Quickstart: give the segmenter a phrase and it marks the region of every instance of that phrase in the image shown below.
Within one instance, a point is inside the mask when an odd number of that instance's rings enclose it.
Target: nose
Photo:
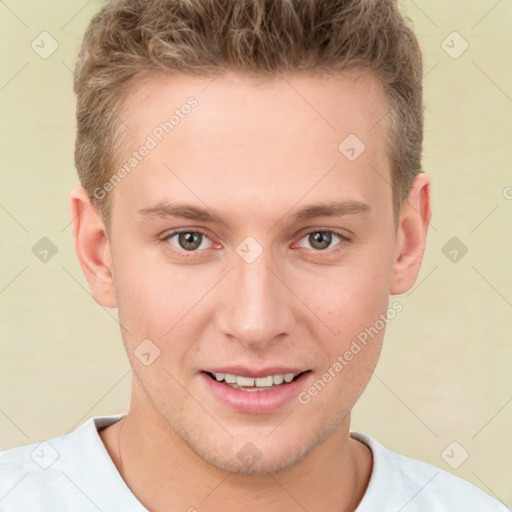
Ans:
[[[271,344],[277,341],[278,337],[290,333],[293,320],[293,295],[287,286],[285,277],[270,255],[270,251],[264,251],[256,260],[249,263],[242,258],[235,255],[235,265],[219,291],[222,295],[220,302],[222,306],[218,312],[217,321],[220,332],[253,351],[264,351]]]

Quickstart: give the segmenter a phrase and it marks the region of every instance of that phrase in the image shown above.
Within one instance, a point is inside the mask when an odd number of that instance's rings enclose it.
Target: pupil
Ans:
[[[331,240],[331,236],[329,233],[325,232],[318,232],[313,235],[313,240],[312,245],[317,247],[315,248],[319,249],[323,249],[327,248],[330,244]],[[317,245],[318,243],[320,246],[319,248]]]
[[[191,250],[195,249],[200,246],[200,242],[198,243],[200,237],[196,234],[192,233],[181,233],[179,239],[180,237],[180,244],[184,249]]]

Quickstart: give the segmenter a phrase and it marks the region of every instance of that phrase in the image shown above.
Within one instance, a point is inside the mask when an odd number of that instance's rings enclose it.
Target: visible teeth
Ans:
[[[238,386],[254,386],[255,379],[254,378],[250,378],[238,376],[236,378],[236,382]]]
[[[255,381],[255,385],[258,387],[269,387],[273,385],[273,377],[271,376],[266,376],[268,377],[256,378]]]
[[[232,387],[243,387],[268,388],[274,385],[280,385],[284,383],[282,382],[289,383],[299,374],[291,373],[271,375],[264,377],[253,378],[234,375],[226,373],[213,373],[215,379],[219,382],[223,381],[227,384],[232,384]]]
[[[282,384],[282,383],[284,380],[284,375],[277,375],[273,376],[273,384],[277,385]]]

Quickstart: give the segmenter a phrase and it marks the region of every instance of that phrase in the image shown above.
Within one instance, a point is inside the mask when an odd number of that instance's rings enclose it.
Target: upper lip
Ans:
[[[254,378],[265,377],[273,375],[293,373],[298,374],[309,370],[308,369],[293,367],[279,366],[275,366],[263,368],[249,368],[248,366],[228,366],[209,368],[203,369],[202,371],[213,374],[220,373],[229,374],[244,377]]]

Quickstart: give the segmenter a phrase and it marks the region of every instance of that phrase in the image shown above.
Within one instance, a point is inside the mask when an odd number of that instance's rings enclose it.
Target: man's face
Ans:
[[[129,126],[128,151],[119,157],[120,166],[151,137],[156,144],[113,190],[111,245],[113,275],[123,337],[134,372],[132,408],[148,419],[168,425],[203,459],[225,470],[248,471],[245,450],[252,456],[251,471],[277,471],[295,463],[332,434],[348,428],[350,412],[370,378],[379,356],[384,330],[380,329],[350,360],[332,370],[362,331],[375,325],[388,306],[395,251],[390,168],[384,138],[386,103],[379,85],[370,77],[355,79],[306,76],[262,81],[229,74],[214,79],[181,75],[156,78],[150,85],[140,85],[128,99],[122,119]],[[301,374],[290,383],[274,384],[269,388],[233,389],[217,373],[280,381],[287,374]],[[168,133],[156,129],[191,97],[198,101]],[[221,220],[190,219],[171,215],[171,207],[202,209]],[[341,202],[342,209],[335,216],[296,215],[300,210]],[[316,394],[307,392],[331,367],[331,378]],[[264,379],[258,382],[266,387],[271,381]]]

